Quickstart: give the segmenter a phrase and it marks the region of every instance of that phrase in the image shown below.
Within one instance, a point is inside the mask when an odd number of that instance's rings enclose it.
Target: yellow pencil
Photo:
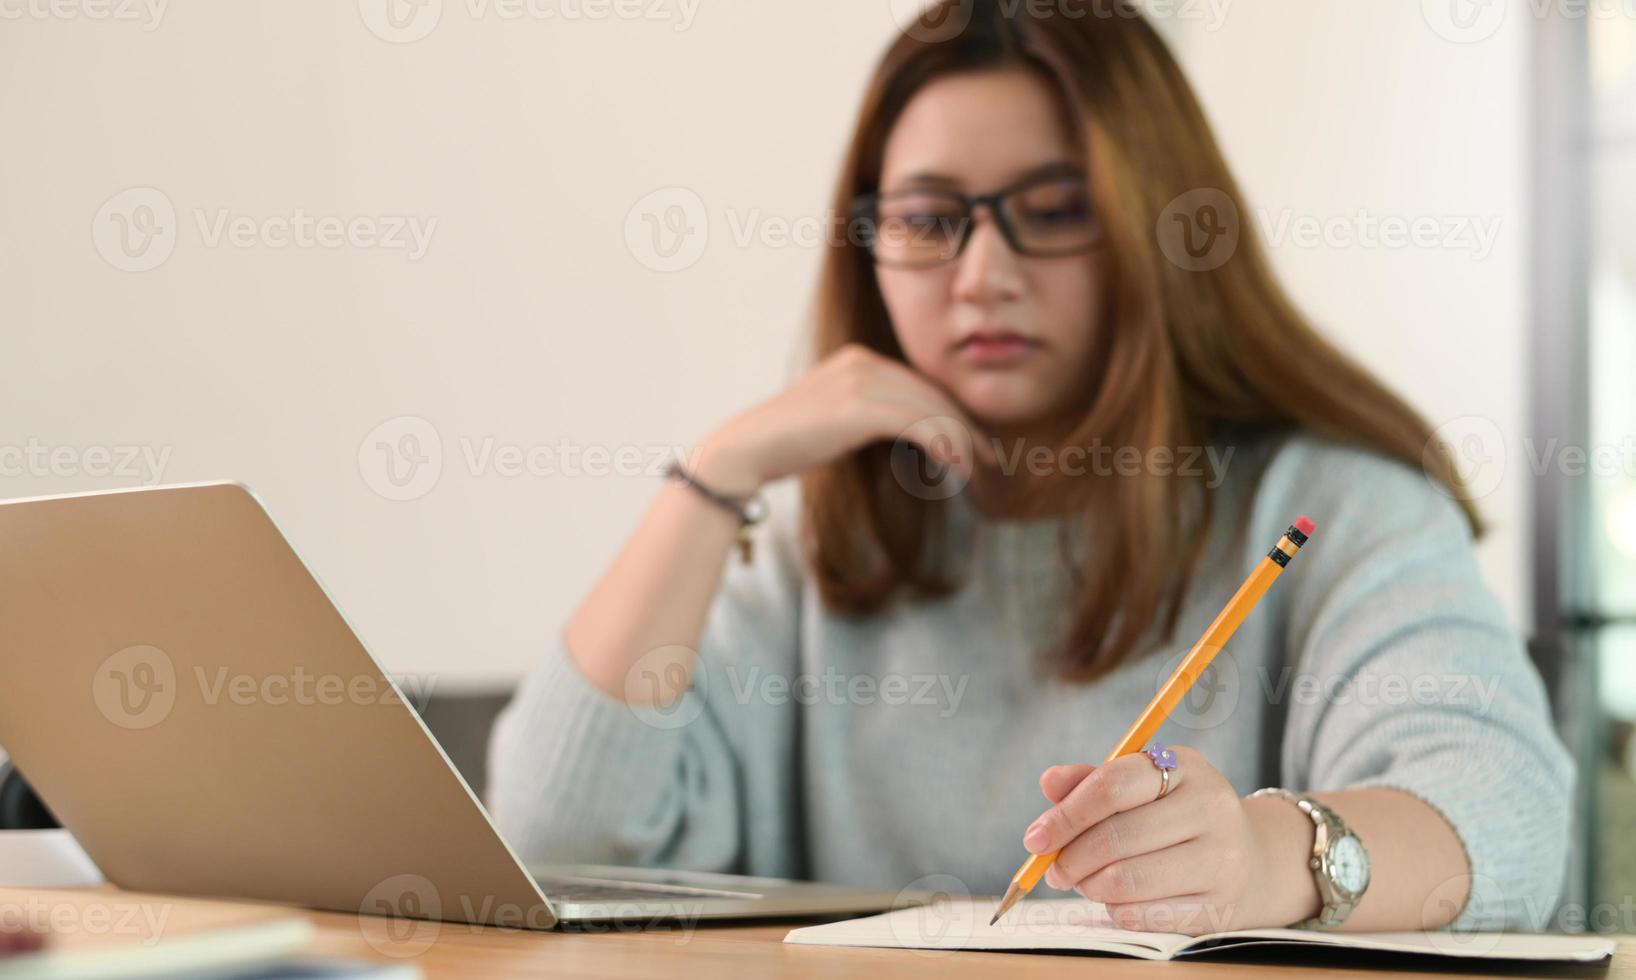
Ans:
[[[1138,752],[1153,738],[1169,714],[1185,695],[1315,530],[1315,524],[1304,515],[1291,525],[1275,547],[1261,561],[1107,757],[1104,765],[1122,755]],[[989,925],[994,923],[1033,889],[1060,852],[1030,855],[1015,874]]]

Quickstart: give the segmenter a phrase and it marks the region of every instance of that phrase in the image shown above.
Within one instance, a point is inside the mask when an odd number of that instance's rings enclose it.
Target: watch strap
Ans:
[[[1356,836],[1334,810],[1310,796],[1278,787],[1267,787],[1251,793],[1249,798],[1274,797],[1292,803],[1312,820],[1315,826],[1314,846],[1309,861],[1309,867],[1315,878],[1323,905],[1318,915],[1295,924],[1292,928],[1331,929],[1343,923],[1356,905],[1356,900],[1340,897],[1333,881],[1327,881],[1322,862],[1325,853],[1333,841],[1344,835]]]

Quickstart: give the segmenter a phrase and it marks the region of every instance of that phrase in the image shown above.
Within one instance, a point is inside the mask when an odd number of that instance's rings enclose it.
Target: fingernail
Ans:
[[[1045,827],[1037,823],[1030,826],[1023,837],[1025,846],[1030,852],[1039,853],[1044,851],[1048,842],[1048,833]]]

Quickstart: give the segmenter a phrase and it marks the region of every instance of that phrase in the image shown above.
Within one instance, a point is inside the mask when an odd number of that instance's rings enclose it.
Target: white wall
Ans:
[[[89,20],[92,5],[29,8],[0,28],[0,134],[0,361],[0,449],[13,448],[0,496],[232,477],[254,486],[390,671],[436,674],[443,687],[514,677],[538,656],[658,486],[658,476],[499,475],[468,460],[485,445],[655,450],[688,443],[791,376],[818,249],[778,242],[782,224],[821,214],[865,73],[908,3],[666,3],[661,21],[625,19],[586,0],[549,3],[555,17],[508,19],[484,0],[442,0],[439,18],[393,29],[379,0],[334,4],[177,4],[137,20]],[[1251,199],[1319,217],[1361,206],[1402,215],[1497,214],[1504,233],[1486,261],[1442,250],[1278,247],[1275,256],[1305,308],[1439,420],[1481,414],[1514,433],[1522,420],[1522,45],[1512,27],[1487,44],[1452,46],[1427,29],[1416,7],[1332,0],[1238,0],[1221,26],[1174,24]],[[289,217],[297,211],[338,220],[408,218],[431,236],[424,256],[373,245],[274,247],[266,232],[211,237],[217,219]],[[1501,531],[1483,553],[1487,569],[1513,609],[1522,609],[1522,482],[1510,478],[1486,502]],[[441,475],[398,502],[374,444],[412,434]],[[654,252],[642,212],[683,216],[694,232],[677,260]],[[131,446],[166,460],[164,468],[103,475],[101,454]],[[143,220],[146,205],[160,232],[135,259],[120,250],[118,218]],[[58,452],[20,465],[15,449]],[[655,269],[698,255],[683,271]]]
[[[1393,384],[1450,439],[1492,531],[1479,548],[1484,573],[1521,627],[1529,624],[1528,498],[1533,446],[1524,446],[1527,419],[1528,107],[1530,19],[1523,4],[1466,5],[1482,15],[1465,27],[1448,16],[1453,0],[1364,4],[1351,0],[1233,0],[1220,20],[1179,18],[1173,37],[1253,210],[1276,267],[1297,302],[1327,334]],[[1390,245],[1366,224],[1390,219],[1410,228],[1424,221],[1429,245]]]

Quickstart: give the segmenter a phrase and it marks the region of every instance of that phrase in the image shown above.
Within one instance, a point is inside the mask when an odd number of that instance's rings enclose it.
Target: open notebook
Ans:
[[[1213,950],[1272,945],[1343,948],[1466,958],[1595,962],[1611,956],[1616,944],[1611,940],[1595,936],[1460,932],[1344,933],[1275,928],[1225,932],[1197,937],[1173,933],[1125,931],[1112,923],[1101,904],[1074,898],[1024,901],[993,927],[988,924],[997,899],[962,899],[903,909],[864,918],[795,929],[784,938],[786,943],[938,950],[1079,951],[1108,953],[1163,960],[1209,953]]]

